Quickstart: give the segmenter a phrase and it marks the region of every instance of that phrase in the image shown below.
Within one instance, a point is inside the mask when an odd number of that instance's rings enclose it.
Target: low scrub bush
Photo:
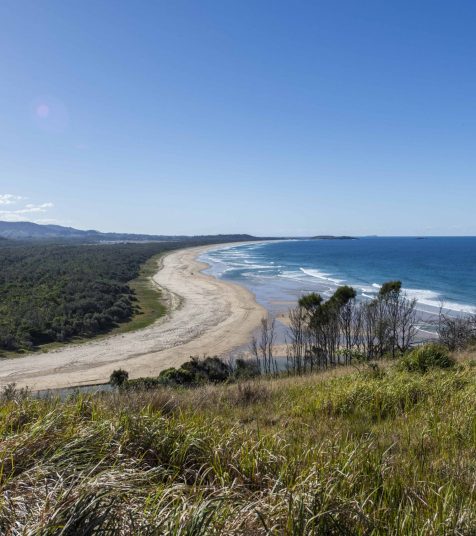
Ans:
[[[434,343],[430,343],[414,349],[409,353],[401,358],[399,364],[400,368],[409,372],[419,372],[424,373],[433,368],[440,368],[444,369],[453,367],[455,364],[455,360],[450,355],[447,349],[442,345]]]
[[[197,384],[209,382],[216,383],[221,383],[228,380],[232,372],[230,365],[229,365],[216,356],[214,357],[208,357],[201,359],[192,356],[189,361],[184,364],[180,367],[191,375],[192,383]]]
[[[122,369],[115,369],[110,376],[110,380],[109,381],[110,385],[114,386],[115,387],[120,387],[124,385],[128,380],[129,375],[128,372]]]
[[[155,389],[164,384],[160,380],[160,378],[154,377],[142,377],[130,380],[129,380],[123,385],[124,389],[129,390],[144,390]]]
[[[113,372],[110,378],[110,384],[127,390],[155,389],[161,386],[178,387],[195,387],[209,383],[216,384],[254,378],[260,375],[260,371],[259,367],[255,362],[242,359],[237,359],[234,367],[226,363],[218,357],[214,356],[201,359],[197,357],[191,357],[190,360],[178,368],[171,367],[162,371],[158,377],[147,377],[128,380],[128,373],[120,369]]]
[[[233,375],[234,379],[248,379],[255,378],[261,375],[260,367],[259,364],[255,361],[246,360],[241,358],[238,358],[235,363],[235,367]]]

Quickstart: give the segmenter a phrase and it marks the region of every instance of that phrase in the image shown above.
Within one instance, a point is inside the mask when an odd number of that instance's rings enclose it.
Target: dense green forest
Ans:
[[[119,323],[129,320],[137,307],[134,293],[128,285],[129,281],[137,277],[141,265],[153,255],[174,248],[221,240],[208,240],[192,239],[188,241],[172,242],[129,243],[94,245],[54,244],[42,244],[35,243],[13,244],[9,241],[3,241],[0,250],[0,351],[15,351],[28,350],[45,343],[68,341],[75,337],[89,337],[109,331]]]

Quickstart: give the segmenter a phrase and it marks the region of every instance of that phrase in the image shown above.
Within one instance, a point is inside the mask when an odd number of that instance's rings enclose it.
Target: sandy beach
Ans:
[[[178,366],[193,355],[210,355],[227,356],[231,352],[249,341],[252,333],[266,312],[256,301],[252,293],[242,287],[202,273],[207,265],[198,261],[197,257],[206,250],[217,246],[205,246],[174,251],[163,256],[153,280],[160,288],[168,307],[167,314],[149,327],[133,332],[111,336],[81,344],[73,344],[45,353],[36,353],[0,361],[0,386],[12,383],[35,390],[60,388],[91,384],[106,383],[113,369],[122,368],[128,371],[131,378],[158,375],[160,371],[172,366]]]

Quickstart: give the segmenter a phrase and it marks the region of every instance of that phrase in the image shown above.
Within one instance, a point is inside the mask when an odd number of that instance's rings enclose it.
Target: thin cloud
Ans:
[[[47,202],[49,203],[45,203],[38,205],[32,204],[28,204],[23,208],[13,211],[12,212],[19,214],[35,213],[42,212],[46,212],[47,210],[48,209],[54,207],[53,203]]]
[[[24,199],[23,197],[11,194],[0,194],[0,205],[10,205],[15,204]]]
[[[24,221],[30,215],[42,214],[47,213],[49,209],[53,208],[54,204],[50,202],[46,202],[38,204],[29,203],[22,205],[24,204],[19,203],[25,199],[23,197],[10,194],[0,194],[0,205],[4,206],[11,205],[17,205],[19,208],[5,209],[0,210],[0,220],[12,222]]]

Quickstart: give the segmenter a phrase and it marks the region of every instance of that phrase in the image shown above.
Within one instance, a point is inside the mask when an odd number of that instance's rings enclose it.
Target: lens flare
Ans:
[[[36,111],[37,116],[41,118],[46,118],[48,117],[50,113],[50,109],[48,105],[46,104],[41,104],[37,106]]]
[[[54,133],[62,133],[69,127],[69,114],[66,107],[62,101],[54,97],[48,96],[43,96],[36,99],[32,104],[32,118],[37,127],[44,131]]]

